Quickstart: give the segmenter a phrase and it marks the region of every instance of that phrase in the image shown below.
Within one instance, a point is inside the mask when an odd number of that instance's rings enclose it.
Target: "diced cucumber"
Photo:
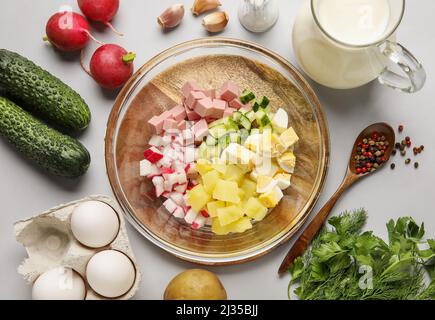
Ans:
[[[238,111],[237,111],[233,113],[232,117],[234,121],[238,123],[239,121],[240,123],[240,119],[242,115],[242,113]]]
[[[228,134],[225,135],[219,138],[219,142],[218,143],[221,148],[224,149],[230,144],[230,135]]]
[[[239,132],[233,132],[229,134],[229,137],[230,143],[236,143],[240,144],[241,142],[241,137]]]
[[[241,128],[239,132],[240,134],[240,144],[242,144],[243,145],[249,136],[250,134],[249,130],[242,128],[242,130]]]
[[[261,131],[262,134],[265,130],[267,130],[273,131],[272,125],[269,123],[268,125],[261,127],[260,131]]]
[[[238,131],[239,127],[238,123],[237,123],[231,118],[229,117],[224,119],[227,119],[223,122],[227,122],[225,124],[227,131]]]
[[[260,129],[256,128],[253,128],[252,130],[251,128],[250,135],[259,134],[260,134]]]
[[[255,112],[253,111],[249,111],[245,114],[244,115],[247,119],[248,117],[248,120],[252,123],[255,119]]]
[[[248,90],[244,90],[241,96],[240,97],[240,101],[244,104],[246,104],[255,99],[255,96],[253,92]]]
[[[252,108],[254,112],[256,112],[260,110],[260,104],[257,102],[255,102]]]
[[[216,146],[218,141],[214,136],[210,135],[208,135],[205,142],[207,144],[205,145],[212,146]]]
[[[261,105],[259,106],[263,109],[267,108],[270,102],[270,100],[265,96],[263,96],[263,97],[259,104]]]
[[[207,159],[208,157],[208,147],[206,143],[204,141],[199,147],[199,158],[203,159]]]
[[[262,126],[261,125],[261,119],[265,116],[267,116],[265,112],[262,110],[260,110],[255,113],[255,117],[257,121],[258,125]]]
[[[225,125],[224,124],[220,124],[208,129],[209,130],[209,134],[216,138],[219,138],[227,133],[227,129]]]
[[[252,126],[251,122],[246,116],[242,115],[240,119],[240,123],[242,127],[243,126],[246,130],[250,130],[251,128],[251,124]]]
[[[261,118],[260,123],[260,127],[264,127],[263,128],[267,126],[271,126],[271,121],[267,115],[266,114]]]
[[[224,123],[224,120],[223,119],[219,119],[217,120],[216,120],[208,125],[210,129],[211,128],[212,128],[216,126],[220,125]]]
[[[244,109],[246,108],[243,108],[239,109],[238,113],[239,112],[243,115],[244,115],[250,111],[251,110]]]

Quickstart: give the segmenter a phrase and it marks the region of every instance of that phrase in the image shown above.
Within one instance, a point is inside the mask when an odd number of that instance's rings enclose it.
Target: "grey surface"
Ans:
[[[418,143],[426,146],[425,152],[419,156],[420,168],[416,170],[403,164],[403,159],[397,162],[397,169],[393,172],[387,169],[355,186],[338,204],[334,212],[361,207],[368,208],[370,216],[368,226],[382,236],[386,237],[385,224],[388,219],[411,214],[417,221],[425,221],[428,235],[435,235],[435,214],[433,209],[435,174],[435,127],[434,83],[435,67],[435,22],[433,18],[435,2],[431,0],[408,1],[407,12],[398,33],[399,40],[423,62],[428,74],[427,86],[418,94],[408,95],[382,87],[375,82],[359,89],[346,91],[335,91],[313,84],[323,105],[329,122],[332,147],[330,171],[324,191],[314,212],[331,196],[340,182],[346,167],[349,151],[354,139],[362,128],[373,122],[386,121],[395,126],[401,123],[405,124],[407,133]],[[15,0],[0,8],[0,46],[21,53],[59,77],[78,91],[92,108],[93,120],[90,128],[80,136],[81,141],[90,149],[93,161],[87,176],[72,182],[49,177],[14,151],[4,140],[0,140],[0,196],[2,204],[0,226],[0,298],[19,299],[30,299],[30,288],[16,272],[17,266],[26,257],[23,248],[14,241],[12,226],[14,221],[32,215],[56,205],[92,194],[112,194],[105,171],[104,156],[104,139],[106,123],[115,95],[101,90],[81,69],[76,55],[60,55],[42,42],[46,20],[63,3],[78,9],[75,1],[35,0]],[[201,20],[192,16],[188,10],[181,26],[170,33],[161,33],[155,19],[163,9],[176,1],[170,0],[124,0],[113,24],[126,35],[120,38],[108,31],[94,31],[95,36],[108,43],[116,42],[137,53],[136,68],[161,51],[182,41],[208,36],[201,27]],[[239,266],[208,268],[218,274],[232,299],[286,299],[289,276],[279,279],[276,271],[289,246],[285,245],[259,260]],[[143,273],[143,281],[137,299],[160,299],[168,281],[180,271],[195,266],[180,261],[165,253],[142,238],[133,228],[129,227],[131,241]],[[276,26],[265,34],[256,35],[244,30],[237,20],[237,0],[223,0],[224,7],[230,13],[230,25],[221,35],[255,41],[296,63],[291,46],[291,28],[301,0],[279,0],[281,16]],[[92,44],[87,51],[88,58],[96,45]],[[192,1],[178,1],[190,8]]]

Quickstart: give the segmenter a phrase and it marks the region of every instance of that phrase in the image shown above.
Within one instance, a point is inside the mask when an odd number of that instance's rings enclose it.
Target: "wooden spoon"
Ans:
[[[279,269],[278,274],[282,274],[287,271],[296,258],[302,255],[310,244],[313,239],[317,234],[326,220],[337,201],[345,191],[357,181],[373,172],[368,172],[364,174],[357,174],[356,171],[354,158],[357,153],[357,144],[363,140],[363,139],[371,137],[373,133],[377,133],[381,136],[385,136],[390,146],[385,151],[384,157],[386,161],[381,166],[378,170],[386,163],[387,163],[395,146],[395,134],[391,126],[385,123],[376,123],[368,127],[361,132],[354,144],[346,174],[341,185],[335,193],[319,212],[295,243],[286,256]]]

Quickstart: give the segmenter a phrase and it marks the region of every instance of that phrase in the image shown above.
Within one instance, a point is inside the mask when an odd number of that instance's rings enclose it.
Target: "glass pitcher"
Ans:
[[[426,73],[419,61],[405,48],[396,42],[396,31],[402,20],[405,8],[405,0],[305,0],[297,16],[293,30],[293,46],[298,62],[307,75],[317,82],[325,86],[338,89],[347,89],[359,87],[377,78],[381,84],[410,93],[420,90],[424,85],[426,78]]]

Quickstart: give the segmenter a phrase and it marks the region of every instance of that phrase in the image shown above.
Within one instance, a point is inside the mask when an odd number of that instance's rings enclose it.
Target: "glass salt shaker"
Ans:
[[[243,26],[250,31],[255,32],[264,32],[271,28],[275,24],[278,19],[279,15],[279,10],[277,5],[276,0],[240,0],[238,15],[240,21]]]

